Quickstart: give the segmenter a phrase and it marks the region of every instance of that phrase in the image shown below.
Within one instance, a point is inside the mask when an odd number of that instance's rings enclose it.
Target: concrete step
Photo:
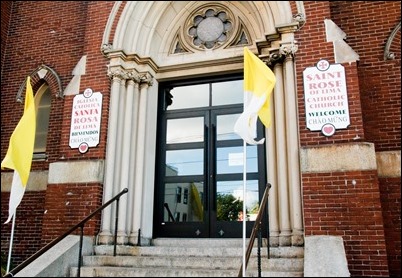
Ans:
[[[105,266],[128,267],[165,267],[169,268],[182,267],[187,269],[194,268],[202,268],[206,266],[210,269],[239,269],[242,262],[242,257],[189,257],[165,255],[167,256],[86,256],[83,257],[83,265],[88,266]],[[274,269],[277,271],[300,271],[303,267],[303,258],[269,258],[263,257],[261,260],[261,269]],[[258,261],[256,257],[252,257],[249,261],[248,268],[253,268],[257,269]]]
[[[243,247],[243,239],[239,238],[224,238],[226,239],[218,238],[184,238],[186,239],[180,238],[157,238],[152,240],[152,246],[175,246],[190,247],[196,245],[215,247]],[[267,240],[263,238],[262,242],[263,246],[267,246]],[[249,241],[248,237],[244,240],[247,247]],[[257,247],[257,240],[254,241],[254,246]]]
[[[214,270],[202,268],[202,269],[167,268],[160,267],[146,268],[118,267],[102,266],[104,267],[82,267],[80,273],[80,277],[238,277],[238,270]],[[303,272],[295,272],[261,271],[261,277],[303,277]],[[251,270],[247,269],[246,274],[247,277],[258,277],[258,273],[257,270]],[[75,267],[71,269],[70,277],[77,277],[77,268]]]
[[[168,254],[171,255],[179,256],[183,255],[183,249],[185,249],[186,256],[233,257],[242,257],[243,251],[243,247],[224,247],[218,246],[212,247],[200,244],[201,245],[194,245],[190,247],[184,246],[151,246],[147,247],[143,246],[134,246],[118,245],[116,248],[116,254],[124,256],[144,256],[157,255],[164,256]],[[303,247],[270,247],[270,257],[283,258],[283,257],[290,258],[303,258]],[[113,251],[114,247],[109,245],[99,245],[94,248],[95,255],[113,255]],[[261,256],[267,257],[268,251],[267,247],[260,248]],[[258,248],[254,247],[251,252],[251,256],[257,256]]]
[[[147,268],[117,267],[119,268],[107,266],[102,267],[81,267],[80,277],[237,277],[237,270],[220,270],[220,271],[205,269],[206,268],[198,269],[168,268],[159,267]],[[70,274],[71,277],[77,277],[76,272],[76,268],[73,268]]]
[[[94,247],[94,256],[83,256],[83,265],[80,271],[80,276],[85,277],[236,277],[240,269],[244,251],[242,239],[190,239],[160,238],[152,241],[152,246],[138,246],[116,245],[116,256],[113,256],[114,246],[108,245],[98,245]],[[268,260],[268,253],[267,242],[263,243],[263,247],[260,248],[261,262],[260,261],[261,277],[303,277],[303,263],[304,249],[300,247],[269,247],[270,256]],[[245,274],[250,277],[258,277],[258,252],[257,243],[254,244]],[[70,271],[70,277],[76,277],[78,269],[74,266]],[[248,239],[245,246],[247,247]]]

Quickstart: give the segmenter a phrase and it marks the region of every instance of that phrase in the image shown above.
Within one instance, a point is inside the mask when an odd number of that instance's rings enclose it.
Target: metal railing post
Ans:
[[[79,249],[78,264],[77,277],[81,277],[80,276],[82,261],[82,255],[83,239],[84,226],[82,225],[80,228],[80,238]]]
[[[270,259],[270,233],[269,216],[269,201],[267,198],[267,205],[265,209],[266,209],[267,225],[267,258]],[[271,184],[269,183],[267,185],[269,191],[271,187]],[[269,197],[270,196],[266,197],[269,198]]]
[[[258,271],[258,277],[261,277],[261,250],[262,242],[261,227],[259,227],[258,232],[258,244],[257,255]]]
[[[113,256],[116,256],[117,241],[117,237],[118,221],[119,205],[119,197],[116,201],[116,210],[115,221],[114,238],[114,247]]]
[[[264,192],[263,196],[261,200],[259,212],[258,213],[253,227],[251,233],[250,238],[246,252],[246,258],[245,265],[241,264],[240,269],[238,275],[238,277],[242,277],[242,273],[243,267],[247,267],[248,261],[250,257],[254,242],[256,236],[261,237],[260,233],[261,233],[260,229],[261,223],[265,213],[267,213],[268,215],[267,206],[269,194],[269,189],[271,188],[271,184],[268,183],[264,191]],[[258,247],[260,247],[260,242],[259,245]],[[259,249],[258,252],[260,252]],[[259,275],[261,275],[260,272]],[[258,235],[256,234],[259,233]],[[269,233],[268,236],[269,238]],[[269,248],[268,251],[269,253]]]

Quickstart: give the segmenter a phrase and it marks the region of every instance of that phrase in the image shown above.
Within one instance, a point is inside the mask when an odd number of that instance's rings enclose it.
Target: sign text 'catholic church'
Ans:
[[[304,90],[305,96],[306,124],[307,128],[312,131],[316,131],[321,130],[325,136],[330,136],[334,134],[336,129],[346,129],[350,124],[348,100],[344,67],[340,64],[335,64],[331,65],[325,60],[320,60],[315,67],[309,67],[304,70],[303,75]]]

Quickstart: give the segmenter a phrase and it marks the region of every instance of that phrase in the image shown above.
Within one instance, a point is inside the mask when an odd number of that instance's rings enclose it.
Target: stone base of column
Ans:
[[[128,238],[127,234],[123,231],[118,231],[117,235],[117,239],[116,240],[118,245],[126,245],[128,242]]]
[[[279,246],[291,246],[292,241],[291,238],[291,232],[289,231],[281,231],[279,237]]]
[[[278,247],[279,245],[279,233],[278,231],[272,232],[271,230],[269,238],[269,245],[273,247]]]
[[[303,233],[298,231],[299,232],[294,232],[291,238],[292,244],[292,246],[304,246],[304,237]]]
[[[108,231],[102,231],[97,237],[97,244],[102,245],[106,245],[113,244],[114,240],[114,238],[110,232]]]

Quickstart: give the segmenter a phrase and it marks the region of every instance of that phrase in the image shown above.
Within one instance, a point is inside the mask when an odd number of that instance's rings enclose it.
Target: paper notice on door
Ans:
[[[243,164],[243,153],[229,153],[229,166],[242,166]]]

